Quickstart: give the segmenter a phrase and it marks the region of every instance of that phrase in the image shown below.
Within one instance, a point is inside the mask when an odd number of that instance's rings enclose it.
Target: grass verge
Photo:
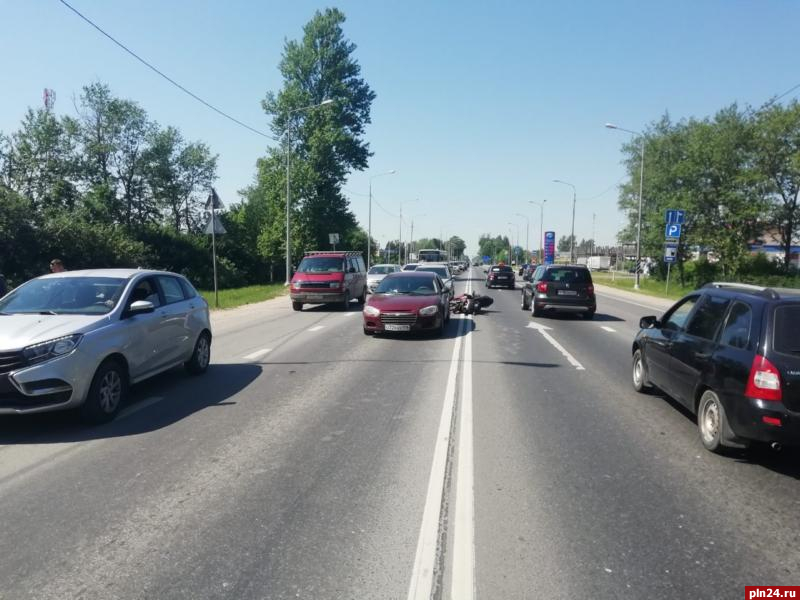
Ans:
[[[679,299],[691,291],[695,290],[694,286],[681,286],[677,280],[673,279],[670,281],[669,292],[666,291],[666,283],[645,277],[641,277],[639,290],[634,290],[635,278],[632,274],[613,274],[609,272],[602,272],[592,271],[592,277],[593,281],[599,284],[608,286],[623,290],[650,296],[668,299]]]
[[[227,309],[237,307],[242,305],[260,302],[284,295],[288,292],[288,288],[281,283],[275,284],[249,286],[238,288],[219,290],[219,309]],[[200,290],[200,294],[205,298],[211,308],[215,308],[214,290]]]

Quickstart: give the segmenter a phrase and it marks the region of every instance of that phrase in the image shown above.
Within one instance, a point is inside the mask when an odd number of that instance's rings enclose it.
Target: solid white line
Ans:
[[[457,477],[455,504],[452,571],[450,597],[462,600],[472,600],[475,596],[475,550],[474,531],[475,527],[474,506],[473,410],[472,393],[472,348],[471,331],[467,330],[465,334],[460,412]],[[467,326],[471,325],[472,316],[467,316]]]
[[[606,326],[601,326],[601,330],[602,329],[608,332],[616,332],[616,330],[610,327]]]
[[[581,363],[574,358],[565,348],[546,331],[542,329],[539,329],[540,332],[550,344],[554,346],[577,370],[585,370]]]
[[[663,314],[668,309],[653,305],[647,305],[635,302],[615,295],[603,293],[601,290],[600,292],[596,292],[596,296],[597,295],[613,300],[643,308],[653,311],[659,312]]]
[[[266,348],[254,352],[243,357],[246,360],[255,360],[265,355],[271,351],[271,348]]]
[[[446,472],[447,458],[456,392],[456,383],[462,339],[461,334],[466,320],[460,320],[456,340],[453,351],[433,458],[427,489],[422,521],[420,528],[413,569],[408,592],[408,600],[430,600],[433,587],[433,580],[439,534],[439,528]]]
[[[116,418],[117,421],[128,417],[146,408],[163,400],[163,397],[151,397],[129,406],[121,411]]]
[[[318,325],[308,329],[307,331],[312,332],[314,332],[322,329],[326,326],[322,325]]]

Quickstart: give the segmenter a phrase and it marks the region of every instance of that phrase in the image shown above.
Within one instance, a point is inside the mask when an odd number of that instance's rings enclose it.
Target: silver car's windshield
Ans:
[[[448,270],[444,267],[420,267],[416,270],[421,271],[432,272],[437,274],[444,279],[448,279],[449,275]]]
[[[0,300],[0,314],[70,314],[99,315],[108,313],[116,306],[123,292],[127,280],[121,278],[99,277],[72,277],[66,277],[34,279],[24,284]]]

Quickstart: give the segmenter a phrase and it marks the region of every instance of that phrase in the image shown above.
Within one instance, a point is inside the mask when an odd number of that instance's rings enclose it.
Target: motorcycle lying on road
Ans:
[[[478,314],[485,308],[492,305],[493,301],[491,297],[478,294],[473,294],[465,293],[450,300],[450,310],[451,314]]]

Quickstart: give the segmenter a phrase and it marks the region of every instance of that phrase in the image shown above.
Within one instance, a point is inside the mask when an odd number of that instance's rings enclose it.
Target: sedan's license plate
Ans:
[[[508,279],[508,277],[506,276],[498,276],[498,279]]]
[[[398,324],[386,324],[384,326],[385,330],[390,331],[410,331],[410,325]]]
[[[578,294],[578,292],[573,290],[558,290],[558,295],[570,296],[574,296]]]
[[[323,301],[323,297],[318,295],[308,295],[307,297],[307,301],[310,302],[321,302]]]

